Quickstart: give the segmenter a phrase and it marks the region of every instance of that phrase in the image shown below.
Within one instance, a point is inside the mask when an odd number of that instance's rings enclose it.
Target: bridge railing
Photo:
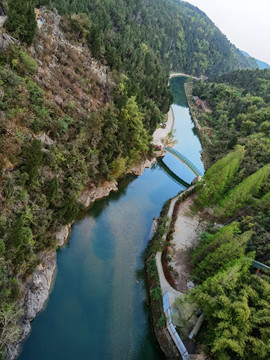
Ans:
[[[202,174],[198,168],[189,160],[182,154],[180,153],[174,149],[166,147],[164,147],[165,150],[174,155],[186,164],[192,171],[196,176],[202,176]]]

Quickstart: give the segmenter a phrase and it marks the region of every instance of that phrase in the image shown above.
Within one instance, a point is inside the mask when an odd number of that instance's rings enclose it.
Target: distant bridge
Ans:
[[[176,77],[190,77],[196,80],[198,80],[202,79],[188,74],[182,73],[171,73],[170,75],[170,79]]]
[[[196,177],[198,176],[202,176],[203,175],[197,167],[189,160],[183,155],[174,149],[172,148],[166,147],[162,148],[174,156],[182,162],[183,164],[187,166]]]
[[[158,164],[169,176],[175,182],[180,184],[186,188],[190,186],[191,185],[183,180],[178,176],[166,165],[162,159],[158,159]]]

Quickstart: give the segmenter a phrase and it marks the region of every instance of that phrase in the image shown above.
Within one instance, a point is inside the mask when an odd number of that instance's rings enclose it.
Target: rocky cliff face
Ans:
[[[20,341],[24,340],[30,332],[31,328],[30,322],[36,317],[37,313],[43,309],[46,302],[48,298],[51,287],[53,282],[54,276],[56,269],[56,253],[55,249],[50,251],[41,253],[40,256],[40,263],[32,275],[27,282],[22,284],[22,292],[23,296],[20,302],[20,306],[23,308],[24,312],[21,322],[22,333],[21,336]],[[19,352],[19,342],[9,347],[6,357],[6,360],[11,360],[16,358]],[[67,234],[66,240],[68,236]]]

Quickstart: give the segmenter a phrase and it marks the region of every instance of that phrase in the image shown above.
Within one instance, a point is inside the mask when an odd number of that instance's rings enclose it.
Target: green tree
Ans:
[[[251,236],[252,232],[245,232],[239,236],[235,235],[227,238],[222,236],[219,237],[220,244],[215,242],[216,249],[214,249],[206,255],[206,257],[197,264],[192,274],[201,282],[210,277],[215,275],[219,271],[225,268],[228,263],[233,261],[244,256],[247,243]]]
[[[22,311],[20,311],[16,305],[12,304],[4,304],[6,305],[0,308],[0,359],[5,352],[6,349],[9,345],[17,342],[21,333],[21,329],[18,323],[18,317],[21,315]]]
[[[42,148],[42,144],[40,140],[34,139],[31,144],[30,146],[25,146],[23,150],[23,154],[25,161],[24,170],[28,173],[29,177],[29,183],[31,183],[37,179],[39,166],[42,162],[43,156]]]
[[[119,125],[120,135],[119,133],[120,140],[123,145],[123,151],[126,151],[131,164],[137,161],[146,155],[148,151],[149,147],[149,140],[150,138],[147,133],[143,126],[143,114],[140,112],[134,96],[128,99],[127,104],[121,110],[119,117],[120,121]]]
[[[50,201],[55,200],[56,197],[58,193],[59,187],[59,181],[57,177],[54,177],[50,182],[47,189],[47,195]]]
[[[220,229],[214,234],[205,233],[201,234],[200,240],[196,249],[192,251],[191,258],[191,265],[194,266],[196,271],[196,265],[202,261],[211,253],[213,252],[223,244],[232,242],[235,236],[240,233],[239,226],[236,222],[232,222],[234,223],[224,226]]]
[[[37,23],[35,17],[35,12],[34,10],[35,6],[34,1],[30,0],[8,0],[8,10],[7,14],[8,18],[6,23],[6,27],[8,31],[12,33],[16,37],[28,44],[32,44],[36,31],[37,27]]]
[[[215,204],[223,195],[228,189],[235,177],[241,163],[244,157],[244,147],[238,147],[235,151],[230,153],[217,162],[212,166],[208,169],[203,178],[205,183],[201,189],[199,193],[198,203],[202,207],[208,205]]]
[[[77,33],[76,35],[80,38],[81,38],[83,42],[86,42],[87,37],[90,32],[91,24],[91,22],[89,18],[86,14],[82,13],[78,14],[73,14],[71,17],[72,24],[74,29]]]
[[[261,168],[255,173],[251,175],[244,180],[232,190],[229,193],[227,197],[222,200],[216,210],[216,214],[219,219],[227,218],[235,214],[242,207],[247,205],[252,202],[252,196],[257,196],[264,185],[268,183],[269,185],[270,165],[269,163]]]

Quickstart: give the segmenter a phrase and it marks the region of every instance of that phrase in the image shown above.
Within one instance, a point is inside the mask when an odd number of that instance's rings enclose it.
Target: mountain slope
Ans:
[[[269,276],[270,254],[269,248],[270,230],[270,136],[270,69],[262,70],[261,69],[236,71],[218,78],[216,82],[200,81],[194,83],[192,94],[200,97],[201,101],[207,102],[210,111],[206,112],[194,103],[193,98],[189,95],[189,102],[200,125],[200,135],[204,150],[211,165],[203,176],[202,182],[197,185],[197,196],[195,202],[196,213],[202,212],[202,220],[207,219],[208,231],[202,234],[191,256],[191,264],[193,268],[193,278],[196,284],[186,300],[195,302],[204,314],[204,324],[196,340],[204,345],[207,354],[213,359],[266,360],[270,357],[269,337],[270,315],[270,280]],[[261,263],[251,262],[254,258]]]
[[[255,58],[255,60],[259,69],[266,69],[270,67],[270,65],[267,63],[262,61]],[[242,54],[243,54],[247,57],[251,57],[248,53],[242,50],[241,49]]]
[[[249,67],[256,68],[256,63],[254,59],[245,57],[239,50],[235,48],[205,14],[197,8],[183,1],[163,0],[105,0],[101,2],[97,0],[90,1],[82,0],[75,0],[71,2],[67,0],[54,0],[53,3],[62,14],[71,14],[85,13],[89,16],[91,23],[91,28],[88,40],[91,44],[95,55],[106,59],[111,67],[119,67],[122,63],[126,71],[132,72],[136,69],[133,65],[140,56],[139,50],[144,43],[150,51],[151,50],[169,67],[173,70],[198,75],[216,76],[236,69]]]

